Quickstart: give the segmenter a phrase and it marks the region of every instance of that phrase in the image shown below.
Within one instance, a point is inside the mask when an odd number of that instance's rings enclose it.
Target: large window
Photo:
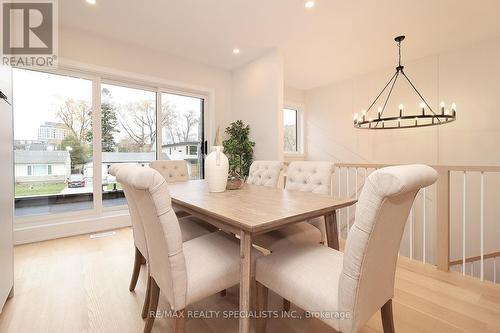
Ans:
[[[290,108],[284,108],[283,111],[284,138],[284,149],[285,153],[295,153],[299,152],[299,133],[298,129],[299,121],[299,110]]]
[[[15,185],[15,210],[16,216],[34,215],[90,209],[93,207],[93,178],[85,176],[85,170],[92,165],[92,147],[91,143],[92,127],[92,81],[79,78],[18,69],[13,69],[13,76]]]
[[[121,188],[114,177],[108,174],[109,165],[120,163],[137,164],[146,166],[156,159],[156,128],[157,124],[156,117],[156,92],[108,84],[103,84],[101,91],[101,131],[102,153],[102,164],[101,168],[103,183],[103,206],[113,206],[126,204]]]
[[[168,93],[161,94],[162,108],[162,159],[177,160],[182,159],[187,161],[191,179],[199,179],[203,177],[203,155],[201,154],[203,141],[203,110],[204,102],[203,98],[185,96]]]
[[[127,203],[120,185],[108,171],[113,164],[126,163],[147,167],[156,159],[187,160],[191,179],[203,178],[204,126],[204,98],[166,92],[159,87],[153,88],[116,81],[103,80],[98,76],[59,71],[49,73],[22,69],[13,69],[13,98],[15,142],[15,206],[19,224],[52,220],[52,217],[35,217],[55,213],[69,213],[54,219],[64,219],[72,213],[85,210],[92,214],[99,214],[104,210],[120,209]]]

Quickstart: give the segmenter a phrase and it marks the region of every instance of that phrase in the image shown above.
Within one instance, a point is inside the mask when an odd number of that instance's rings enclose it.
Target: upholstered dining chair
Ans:
[[[322,242],[325,238],[325,230],[324,217],[314,219],[291,225],[287,227],[268,233],[260,235],[254,238],[254,243],[259,246],[269,250],[274,251],[286,247],[304,244],[317,244]],[[331,181],[334,170],[334,162],[304,161],[299,162],[293,162],[288,166],[285,186],[285,190],[309,192],[323,194],[331,194]]]
[[[148,251],[148,258],[151,288],[148,316],[144,332],[150,332],[154,323],[155,316],[161,292],[168,302],[170,309],[176,313],[174,326],[176,333],[184,332],[184,310],[187,306],[216,293],[238,284],[240,280],[240,250],[239,241],[223,232],[214,232],[183,243],[179,222],[172,208],[167,183],[163,177],[155,170],[151,168],[136,168],[129,179],[142,217]],[[257,258],[261,253],[253,248],[253,257]]]
[[[183,160],[156,160],[150,163],[150,167],[158,171],[165,179],[167,183],[182,182],[189,180],[189,172],[188,168],[187,161]],[[190,215],[188,213],[174,206],[174,210],[178,218]]]
[[[183,160],[156,160],[150,163],[150,167],[158,171],[165,179],[168,183],[189,181],[189,174],[188,170],[187,161]]]
[[[134,170],[142,167],[138,165],[130,164],[115,164],[110,167],[108,172],[112,175],[116,177],[116,179],[121,185],[127,201],[130,214],[132,227],[135,250],[135,256],[131,280],[129,286],[129,291],[134,291],[136,286],[142,265],[147,263],[148,252],[142,219],[140,215],[136,200],[129,184],[129,178]],[[197,220],[188,217],[181,220],[182,241],[187,241],[192,239],[209,233],[210,231],[199,224]],[[145,299],[141,316],[146,318],[149,301],[150,284],[149,279],[146,288]]]
[[[283,171],[283,163],[280,161],[273,161],[255,160],[251,165],[249,170],[249,174],[246,181],[246,183],[260,186],[277,187],[280,180],[282,169]]]
[[[253,243],[272,252],[286,247],[307,244],[318,244],[327,239],[324,222],[324,217],[314,219],[295,224],[264,234],[255,237]],[[293,190],[324,194],[330,194],[331,188],[331,178],[334,171],[334,164],[330,162],[302,161],[300,162],[293,162],[288,166],[285,187],[288,190]],[[277,186],[280,173],[282,167],[282,163],[278,161],[256,161],[251,165],[249,178],[255,184],[269,186]],[[287,312],[290,308],[290,301],[285,298],[283,300],[283,309]]]
[[[399,247],[407,218],[415,197],[419,190],[432,184],[437,180],[437,172],[430,167],[423,165],[407,165],[383,168],[374,172],[368,177],[360,195],[356,210],[355,221],[347,238],[344,253],[322,246],[306,245],[275,252],[257,260],[256,273],[258,295],[258,307],[261,311],[266,308],[268,288],[289,299],[301,308],[310,312],[319,311],[321,320],[338,331],[346,333],[358,331],[381,308],[384,332],[395,332],[392,313],[392,301],[396,266]],[[265,321],[260,320],[257,326],[259,333],[265,332]]]

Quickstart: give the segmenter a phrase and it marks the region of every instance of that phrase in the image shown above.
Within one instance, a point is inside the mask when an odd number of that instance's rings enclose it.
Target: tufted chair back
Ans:
[[[334,162],[305,161],[301,161],[299,162],[291,162],[287,169],[287,175],[285,188],[288,190],[298,190],[306,192],[325,194],[331,194],[331,183],[332,175],[334,172]]]
[[[116,177],[116,179],[121,185],[126,198],[129,210],[133,232],[134,244],[144,257],[145,259],[148,255],[145,236],[142,221],[136,201],[133,197],[133,193],[129,183],[128,178],[131,174],[131,170],[134,168],[141,168],[141,166],[137,164],[113,164],[108,171],[112,176]]]
[[[389,300],[393,297],[394,289],[394,280],[397,258],[401,240],[407,218],[415,197],[419,190],[432,184],[437,180],[437,173],[433,168],[423,165],[407,165],[383,168],[372,173],[367,179],[359,198],[356,208],[356,216],[355,221],[347,238],[344,254],[342,271],[339,283],[339,303],[341,311],[348,311],[351,315],[350,320],[340,320],[341,332],[356,332]]]
[[[283,163],[279,161],[254,161],[250,167],[249,175],[247,179],[247,183],[262,186],[277,187],[278,183],[280,179],[280,175],[283,167]]]
[[[188,170],[187,161],[183,160],[158,160],[151,162],[150,167],[154,169],[160,173],[164,177],[168,183],[188,181],[189,179],[189,174]]]
[[[128,178],[140,211],[143,223],[148,249],[148,259],[150,274],[165,294],[172,310],[178,311],[186,307],[187,277],[186,265],[183,250],[182,235],[178,220],[171,206],[171,200],[166,181],[160,173],[151,168],[137,168],[132,170]]]

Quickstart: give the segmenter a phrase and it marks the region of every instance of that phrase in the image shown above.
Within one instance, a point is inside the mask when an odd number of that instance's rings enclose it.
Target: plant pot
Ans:
[[[232,179],[228,179],[226,189],[229,190],[235,190],[239,189],[243,186],[244,182],[244,179],[238,178],[230,178]]]

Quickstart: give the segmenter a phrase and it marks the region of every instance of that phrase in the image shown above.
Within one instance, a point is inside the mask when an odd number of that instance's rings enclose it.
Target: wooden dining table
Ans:
[[[250,333],[250,316],[246,315],[250,313],[252,273],[252,238],[257,235],[269,232],[291,224],[323,216],[325,221],[328,246],[338,250],[339,246],[336,214],[336,210],[352,205],[357,201],[352,198],[339,198],[328,195],[297,191],[291,191],[283,189],[245,184],[240,189],[216,193],[209,192],[207,182],[203,180],[195,180],[191,181],[168,184],[173,206],[201,219],[222,230],[238,235],[240,239],[241,274],[239,306],[242,314],[239,318],[239,333]]]

